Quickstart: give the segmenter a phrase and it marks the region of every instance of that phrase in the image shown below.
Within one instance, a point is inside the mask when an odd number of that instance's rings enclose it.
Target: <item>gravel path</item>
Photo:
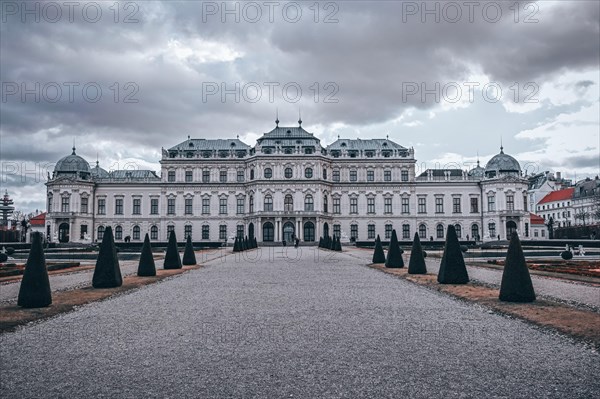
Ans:
[[[287,248],[287,257],[267,249],[259,258],[256,251],[214,260],[205,267],[111,299],[84,306],[76,311],[0,336],[0,356],[2,360],[1,397],[31,397],[218,398],[225,397],[248,398],[437,398],[520,398],[547,397],[592,398],[600,391],[600,357],[590,349],[517,320],[492,314],[488,311],[369,268],[348,253],[331,255],[310,250]]]
[[[91,285],[94,269],[91,269],[67,272],[49,275],[51,290],[54,292],[84,287]],[[20,281],[0,284],[0,304],[7,304],[16,303],[20,287]],[[126,276],[136,274],[138,266],[138,260],[132,261],[124,261],[120,260],[120,265],[122,276]],[[213,250],[209,251],[202,251],[196,252],[197,260],[201,262],[221,256],[225,253],[219,250]],[[156,268],[162,268],[162,259],[156,259]],[[90,266],[94,266],[95,262],[84,261],[80,264]]]
[[[532,282],[537,295],[541,297],[545,297],[559,300],[577,305],[583,305],[588,308],[600,312],[600,286],[586,283],[531,274]],[[502,274],[502,270],[473,266],[467,266],[470,279],[494,286],[499,287],[501,282]],[[353,247],[349,247],[344,250],[350,255],[358,258],[370,263],[372,258],[372,250],[357,249]],[[427,272],[437,274],[439,268],[440,258],[426,258]],[[408,266],[409,254],[405,253],[404,258],[406,266]]]

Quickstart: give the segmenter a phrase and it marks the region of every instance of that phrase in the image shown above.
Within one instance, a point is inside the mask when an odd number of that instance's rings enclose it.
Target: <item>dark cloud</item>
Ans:
[[[22,23],[19,17],[9,16],[0,25],[0,79],[5,85],[11,82],[46,85],[56,82],[63,90],[61,99],[53,104],[43,97],[38,103],[31,97],[12,96],[0,104],[1,159],[51,163],[70,152],[72,138],[78,139],[78,151],[92,160],[99,151],[101,157],[136,156],[135,151],[146,153],[175,144],[187,136],[217,137],[263,133],[271,128],[276,106],[285,121],[295,121],[300,107],[306,124],[317,123],[327,128],[338,122],[366,130],[399,117],[406,109],[434,110],[439,106],[430,95],[424,102],[419,95],[402,98],[407,81],[434,87],[435,83],[463,82],[478,70],[504,85],[532,81],[542,83],[568,71],[597,69],[600,49],[600,3],[592,1],[551,3],[538,1],[531,10],[527,1],[518,3],[519,20],[515,23],[514,2],[491,2],[502,6],[502,18],[493,24],[483,17],[484,1],[475,10],[474,21],[469,23],[465,8],[459,23],[450,23],[442,17],[438,23],[430,15],[423,24],[420,15],[406,15],[406,2],[336,2],[338,23],[321,23],[331,10],[320,3],[319,23],[315,23],[311,3],[303,4],[303,17],[297,24],[284,21],[279,7],[271,24],[265,14],[259,23],[222,21],[219,15],[203,17],[203,2],[135,2],[139,9],[133,17],[139,22],[122,23],[127,10],[120,9],[119,23],[113,22],[112,3],[103,3],[103,18],[96,23],[85,22],[76,11],[74,23],[62,18],[58,23]],[[225,103],[216,95],[203,102],[203,83],[228,84],[255,82],[262,86],[262,100],[254,103],[228,96]],[[302,99],[296,103],[283,101],[280,86],[293,81],[303,88]],[[102,98],[97,102],[86,101],[81,90],[87,82],[102,88]],[[484,119],[495,137],[502,128],[493,113],[476,117],[478,127]],[[327,82],[334,82],[336,103],[324,103]],[[267,101],[268,89],[263,82],[279,82],[274,102]],[[595,83],[591,81],[573,82],[570,89],[585,90]],[[68,101],[66,82],[76,82],[74,102]],[[450,150],[475,147],[471,136]],[[523,20],[534,11],[538,23],[527,23]],[[123,103],[129,93],[137,102]],[[115,81],[119,90],[118,101],[114,101]],[[319,98],[315,102],[314,93],[318,86]],[[425,2],[414,2],[421,8]]]

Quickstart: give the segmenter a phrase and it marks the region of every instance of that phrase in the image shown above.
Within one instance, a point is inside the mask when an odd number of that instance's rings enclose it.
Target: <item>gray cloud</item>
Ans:
[[[279,13],[272,24],[265,17],[258,23],[222,23],[217,15],[203,20],[202,2],[156,2],[138,2],[137,23],[113,23],[109,3],[103,3],[104,17],[97,23],[89,23],[76,16],[76,22],[24,23],[11,15],[0,25],[1,81],[34,84],[79,82],[73,103],[66,100],[67,93],[56,103],[12,96],[0,106],[1,159],[51,163],[69,152],[73,136],[78,140],[78,152],[93,160],[97,151],[102,159],[153,154],[162,146],[171,146],[187,136],[218,137],[259,133],[271,129],[275,108],[279,107],[282,121],[295,121],[300,107],[306,124],[315,123],[325,126],[324,137],[333,138],[329,128],[336,123],[346,124],[349,135],[358,131],[383,136],[376,128],[395,119],[410,107],[422,111],[436,110],[440,106],[429,97],[423,103],[418,95],[403,100],[403,82],[424,82],[431,88],[435,83],[462,82],[478,70],[507,87],[514,82],[534,81],[540,84],[566,72],[598,69],[600,6],[598,2],[556,3],[538,2],[537,23],[524,23],[526,1],[520,3],[519,23],[514,22],[513,2],[502,2],[502,19],[495,23],[487,22],[478,11],[472,24],[464,15],[459,23],[420,21],[419,16],[403,16],[403,2],[338,2],[337,23],[314,23],[312,11],[304,4],[302,20],[296,24],[284,21]],[[479,107],[476,116],[459,116],[464,127],[454,132],[451,151],[474,150],[478,146],[474,123],[480,133],[485,125],[494,142],[503,128],[509,136],[543,121],[530,115],[508,117],[495,107]],[[232,83],[297,82],[303,89],[302,100],[295,104],[282,100],[280,90],[273,104],[266,100],[267,88],[263,86],[263,100],[256,103],[228,99],[223,104],[216,95],[202,102],[202,82]],[[413,129],[401,128],[389,133],[402,142],[449,135],[430,131],[431,125]],[[103,98],[94,104],[82,98],[80,87],[91,81],[102,87]],[[336,83],[338,103],[323,103],[326,82]],[[136,103],[122,103],[128,81],[137,85]],[[583,91],[596,83],[591,81],[573,82],[571,87]],[[119,88],[119,102],[114,102],[111,87],[117,81]],[[320,99],[315,103],[311,87],[317,81]],[[176,44],[192,53],[175,55]],[[537,118],[549,118],[548,112],[536,112]],[[216,55],[239,54],[222,60]],[[328,13],[321,8],[320,19]],[[405,137],[417,131],[420,136]],[[432,125],[443,130],[444,124]]]

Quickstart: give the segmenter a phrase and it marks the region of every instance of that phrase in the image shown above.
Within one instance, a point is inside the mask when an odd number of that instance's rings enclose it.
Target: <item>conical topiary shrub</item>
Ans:
[[[254,248],[258,248],[258,245],[256,237],[253,237],[253,246]]]
[[[239,246],[239,241],[237,235],[234,240],[233,248],[233,252],[238,252],[240,251]]]
[[[122,278],[111,226],[107,226],[105,229],[96,264],[93,276],[92,285],[95,288],[112,288],[122,286]]]
[[[192,236],[188,235],[186,240],[186,244],[182,263],[184,265],[196,265],[197,263],[191,238],[191,237]]]
[[[385,263],[386,260],[385,255],[382,244],[381,243],[380,237],[378,234],[377,237],[375,241],[375,246],[373,256],[372,263],[377,264]]]
[[[425,274],[427,273],[425,261],[424,256],[424,252],[421,245],[420,240],[418,233],[415,233],[409,262],[408,273],[411,274]]]
[[[334,250],[340,252],[342,251],[341,240],[339,236],[336,240],[335,245],[335,246]]]
[[[335,250],[337,236],[335,236],[330,240],[329,247],[328,249],[333,250]]]
[[[323,237],[320,237],[318,245],[318,248],[321,248],[323,243]]]
[[[156,269],[154,259],[148,234],[146,233],[140,257],[137,274],[139,276],[156,276]]]
[[[250,249],[249,240],[248,242],[248,238],[247,235],[244,239],[244,249],[246,250]]]
[[[175,231],[171,231],[169,238],[167,249],[165,256],[164,263],[164,269],[178,269],[182,268],[182,264],[180,256],[178,250],[177,241]]]
[[[536,297],[530,276],[521,245],[520,241],[517,234],[513,232],[510,242],[506,257],[499,296],[500,301],[513,302],[531,302],[535,301]]]
[[[36,232],[31,235],[32,241],[31,246],[20,287],[17,305],[26,308],[39,308],[49,306],[52,302],[51,290],[45,260],[42,243],[42,236],[40,232]]]
[[[397,237],[395,229],[392,230],[392,234],[385,264],[386,268],[403,268],[404,264],[401,251]]]
[[[441,261],[437,279],[440,284],[465,284],[469,282],[469,279],[460,245],[456,233],[454,225],[449,225],[447,231],[443,256]]]

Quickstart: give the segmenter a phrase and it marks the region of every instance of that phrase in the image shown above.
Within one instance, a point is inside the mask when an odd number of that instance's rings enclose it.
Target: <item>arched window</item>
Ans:
[[[442,224],[438,224],[436,227],[436,230],[437,238],[444,238],[444,226]]]
[[[135,240],[140,240],[140,227],[138,226],[134,226],[133,228],[132,235],[132,239]]]
[[[97,240],[102,240],[104,235],[105,227],[103,226],[99,226],[97,229]]]
[[[313,169],[311,168],[306,168],[305,171],[305,177],[308,178],[312,178],[313,176]]]
[[[479,228],[477,224],[473,224],[471,227],[471,235],[473,240],[478,241],[479,239]]]
[[[326,213],[328,212],[328,199],[327,195],[324,195],[323,200],[323,212]]]
[[[304,225],[304,241],[307,242],[314,242],[315,240],[315,227],[313,223],[311,222],[306,222]]]
[[[263,241],[273,242],[274,240],[274,228],[272,223],[271,222],[267,222],[263,224]]]
[[[293,199],[292,195],[288,194],[287,194],[284,199],[284,211],[289,212],[293,211]]]
[[[419,237],[422,239],[426,239],[427,237],[427,228],[425,224],[420,224],[418,229],[419,233]]]
[[[462,228],[460,224],[455,224],[455,229],[457,237],[460,239],[462,238]]]
[[[150,239],[153,240],[158,240],[158,227],[154,225],[153,225],[150,230]]]
[[[121,225],[115,227],[115,239],[118,240],[122,240],[123,238],[123,229]]]
[[[251,169],[250,172],[250,179],[253,180],[254,178],[254,169]]]
[[[273,211],[273,200],[271,195],[269,194],[265,196],[264,201],[264,211]]]
[[[314,209],[314,203],[313,198],[311,194],[307,194],[309,195],[306,195],[304,205],[305,211],[313,211]]]
[[[292,178],[293,174],[292,168],[288,168],[290,167],[286,168],[284,174],[285,172],[285,177],[289,179],[290,178]]]
[[[327,178],[327,169],[325,168],[323,168],[323,180],[326,180]]]
[[[266,168],[264,171],[264,177],[267,178],[272,178],[272,169],[270,168]]]
[[[249,198],[249,213],[253,213],[254,211],[254,200],[253,195],[250,195]]]

